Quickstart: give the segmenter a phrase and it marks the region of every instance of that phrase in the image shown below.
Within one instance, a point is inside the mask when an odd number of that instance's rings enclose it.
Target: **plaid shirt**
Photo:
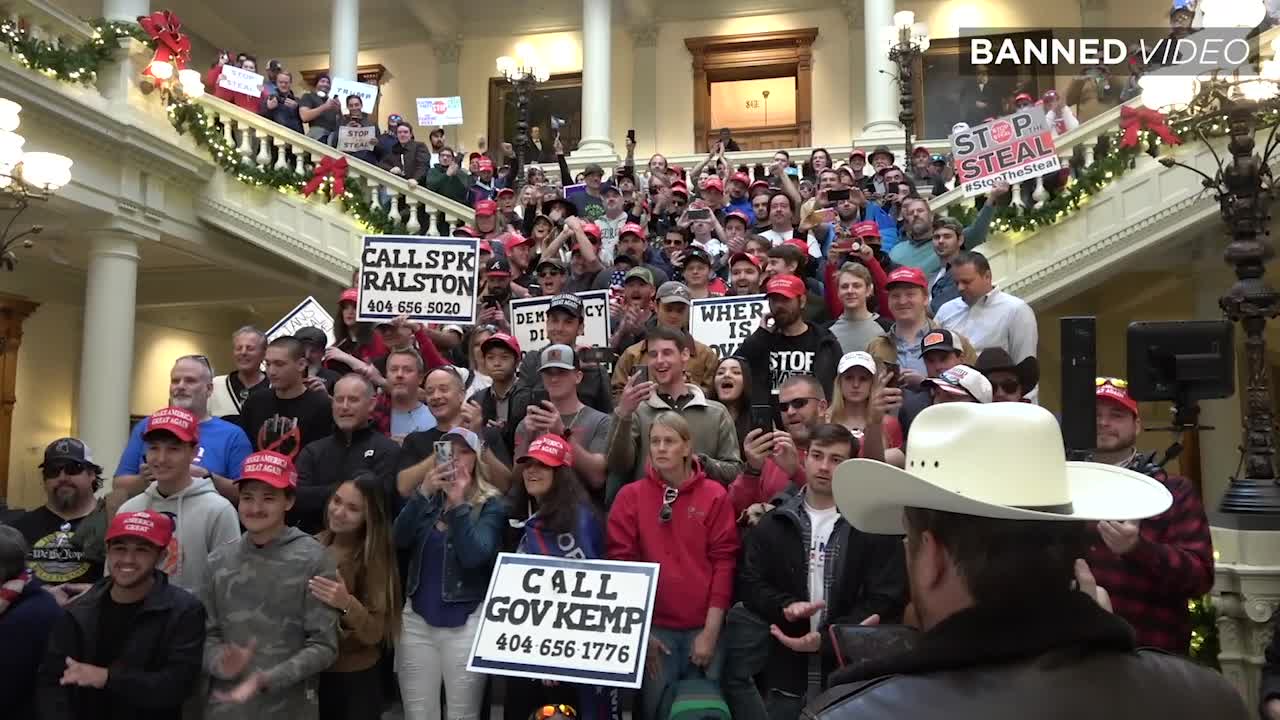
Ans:
[[[1158,469],[1131,467],[1162,482],[1172,494],[1173,502],[1169,510],[1158,516],[1140,521],[1138,545],[1122,557],[1110,550],[1094,529],[1087,559],[1099,586],[1108,590],[1115,612],[1133,625],[1139,647],[1152,647],[1183,655],[1188,654],[1191,631],[1188,601],[1208,593],[1214,581],[1214,561],[1210,532],[1202,502],[1190,482],[1179,476],[1170,476]]]

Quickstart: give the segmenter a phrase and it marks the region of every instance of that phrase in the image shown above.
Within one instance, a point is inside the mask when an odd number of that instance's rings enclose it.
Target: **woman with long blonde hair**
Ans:
[[[881,393],[883,386],[892,382],[892,373],[885,368],[880,368],[869,352],[855,351],[843,355],[838,366],[834,398],[826,418],[828,422],[844,426],[858,439],[859,457],[869,457],[899,466],[904,460],[902,430],[897,418],[883,407],[876,409],[871,401],[880,392],[882,407],[889,394],[900,399],[901,393]],[[882,443],[878,448],[873,447],[869,456],[866,430],[871,426],[879,426]]]
[[[334,489],[326,508],[325,529],[315,536],[335,558],[340,573],[337,580],[316,576],[309,582],[310,591],[316,598],[341,612],[338,660],[318,678],[320,720],[375,720],[380,717],[383,703],[381,675],[377,667],[383,643],[392,644],[398,635],[401,621],[399,575],[391,539],[391,521],[385,499],[385,489],[375,473],[363,469]]]
[[[488,480],[484,463],[478,461],[483,448],[477,434],[460,426],[443,434],[420,486],[396,519],[394,533],[396,547],[410,552],[401,634],[397,655],[397,668],[406,720],[440,720],[440,687],[447,684],[447,713],[449,720],[474,720],[478,714],[485,687],[485,676],[467,671],[468,655],[479,623],[481,606],[500,545],[506,518],[506,506],[497,488]]]

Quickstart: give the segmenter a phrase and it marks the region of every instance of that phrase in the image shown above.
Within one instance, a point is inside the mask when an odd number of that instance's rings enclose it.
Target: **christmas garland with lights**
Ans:
[[[1218,657],[1220,648],[1215,613],[1210,597],[1206,595],[1202,598],[1190,600],[1188,605],[1192,627],[1190,645],[1190,655],[1196,662],[1216,670],[1220,670]]]
[[[276,168],[271,165],[260,167],[254,162],[245,162],[235,143],[227,141],[222,130],[211,115],[201,106],[189,100],[171,102],[167,108],[170,121],[180,135],[190,135],[197,144],[207,150],[218,165],[242,182],[259,187],[268,187],[283,192],[301,195],[303,187],[312,179],[310,175],[299,175],[292,167]],[[344,191],[339,198],[333,198],[332,182],[326,180],[318,191],[324,193],[325,203],[340,198],[345,211],[375,234],[392,234],[400,230],[401,223],[379,205],[370,202],[370,190],[358,177],[348,177]]]
[[[103,19],[88,21],[94,29],[92,37],[79,45],[69,46],[58,41],[50,42],[33,37],[23,24],[7,19],[0,23],[0,35],[15,61],[48,77],[79,84],[92,84],[96,79],[97,70],[106,62],[110,61],[121,40],[128,38],[147,40],[146,34],[136,22],[108,22]]]

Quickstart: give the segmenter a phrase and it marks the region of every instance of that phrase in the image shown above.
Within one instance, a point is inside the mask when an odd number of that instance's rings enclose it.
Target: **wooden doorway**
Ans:
[[[0,499],[8,498],[8,477],[12,430],[12,419],[16,398],[16,384],[19,346],[21,342],[23,321],[37,308],[38,304],[20,297],[0,294]]]
[[[794,122],[775,126],[731,127],[732,135],[742,150],[808,146],[812,141],[812,44],[818,35],[818,27],[785,31],[741,35],[686,38],[685,43],[693,58],[694,88],[694,142],[696,152],[708,152],[720,129],[711,125],[711,83],[778,78],[794,78],[795,88]]]

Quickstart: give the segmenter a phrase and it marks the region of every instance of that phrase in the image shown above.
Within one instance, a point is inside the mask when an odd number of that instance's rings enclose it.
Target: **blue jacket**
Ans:
[[[729,202],[725,212],[737,211],[742,212],[749,218],[748,228],[754,225],[757,221],[751,202],[749,198],[743,198],[742,200]]]
[[[35,696],[37,672],[54,624],[63,612],[52,595],[45,590],[40,580],[32,578],[22,592],[0,617],[0,647],[6,648],[0,655],[0,706],[15,717],[36,717],[34,701]]]
[[[556,533],[542,526],[540,517],[536,514],[527,520],[524,527],[524,532],[517,549],[519,553],[583,559],[599,559],[605,557],[604,529],[598,517],[586,503],[578,508],[576,527],[572,533]]]
[[[411,551],[406,587],[406,597],[411,598],[416,591],[421,573],[422,553],[428,531],[442,517],[446,518],[448,529],[445,548],[445,572],[442,584],[444,600],[448,602],[482,602],[486,592],[493,566],[500,548],[503,528],[506,523],[507,512],[504,501],[498,497],[490,498],[478,510],[465,503],[446,511],[443,491],[427,497],[416,491],[394,522],[393,535],[397,548]]]

